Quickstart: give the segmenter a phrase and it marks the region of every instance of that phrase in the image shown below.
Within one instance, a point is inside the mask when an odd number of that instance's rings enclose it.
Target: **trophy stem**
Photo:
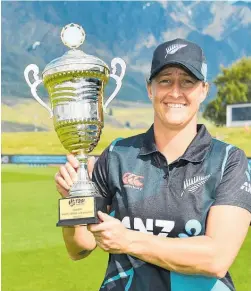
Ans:
[[[80,164],[79,168],[77,172],[78,180],[85,181],[90,181],[90,180],[87,170],[87,164],[83,162],[80,162]]]
[[[90,181],[89,174],[88,176],[87,163],[88,159],[87,155],[80,154],[82,155],[77,155],[76,157],[78,160],[80,164],[79,168],[77,172],[77,176],[78,180],[85,181]]]
[[[80,163],[80,165],[77,171],[77,181],[73,183],[71,187],[69,192],[69,196],[95,196],[97,192],[97,190],[95,184],[90,180],[87,168],[87,163],[88,159],[87,155],[81,154],[76,156],[76,157]]]

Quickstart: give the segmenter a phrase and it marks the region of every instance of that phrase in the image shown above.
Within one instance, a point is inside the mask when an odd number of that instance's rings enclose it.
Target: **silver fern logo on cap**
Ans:
[[[197,176],[190,179],[186,179],[184,182],[184,189],[182,193],[181,192],[181,197],[182,197],[185,191],[191,192],[193,193],[199,188],[207,182],[211,175],[210,173],[209,175],[205,176]]]
[[[179,50],[182,48],[187,46],[187,44],[176,44],[172,45],[166,48],[166,53],[165,58],[166,58],[168,54],[174,54]]]

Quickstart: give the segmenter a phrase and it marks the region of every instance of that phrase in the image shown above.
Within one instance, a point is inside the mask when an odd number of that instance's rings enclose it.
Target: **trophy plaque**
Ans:
[[[95,184],[90,179],[87,170],[87,166],[88,154],[95,148],[100,138],[104,122],[104,112],[109,104],[117,94],[121,87],[126,67],[125,62],[120,58],[114,58],[111,62],[112,73],[109,68],[101,59],[94,56],[86,54],[77,48],[85,41],[85,33],[82,27],[72,23],[65,26],[61,32],[61,38],[63,43],[71,49],[62,56],[53,60],[47,65],[42,73],[42,79],[39,79],[39,69],[37,65],[31,64],[26,67],[24,73],[25,78],[31,90],[32,96],[45,108],[49,111],[51,119],[53,118],[54,127],[60,141],[66,150],[75,155],[80,164],[77,173],[77,181],[71,186],[68,197],[59,199],[59,218],[57,226],[69,226],[90,224],[99,222],[97,215],[98,209],[107,213],[107,206],[104,198],[100,193]],[[104,88],[108,82],[110,77],[116,80],[116,87],[114,91],[104,104],[103,102]],[[42,101],[37,92],[37,86],[42,82],[48,91],[51,107]],[[117,69],[116,64],[120,64],[120,74],[116,74]],[[30,80],[30,72],[33,76],[33,81]]]

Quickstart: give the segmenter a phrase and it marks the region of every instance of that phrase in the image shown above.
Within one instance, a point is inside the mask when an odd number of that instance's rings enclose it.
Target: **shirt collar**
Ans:
[[[155,142],[154,133],[153,124],[149,129],[143,136],[143,140],[142,144],[139,155],[146,155],[151,154],[158,151]]]
[[[199,162],[203,161],[206,155],[211,144],[212,138],[210,134],[207,130],[205,126],[202,124],[198,124],[197,127],[197,133],[196,135],[188,147],[185,152],[178,160],[182,160],[180,159],[186,160],[192,162]],[[153,124],[149,129],[143,136],[143,140],[142,144],[139,155],[146,155],[151,154],[155,152],[158,152],[155,142]]]

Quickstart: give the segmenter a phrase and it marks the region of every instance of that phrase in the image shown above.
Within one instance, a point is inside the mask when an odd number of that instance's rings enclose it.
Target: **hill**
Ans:
[[[185,38],[201,45],[205,52],[208,61],[209,81],[212,82],[220,69],[220,65],[228,66],[241,57],[251,55],[250,41],[251,37],[251,10],[249,2],[239,1],[235,2],[231,1],[154,1],[150,2],[134,1],[13,1],[3,1],[2,7],[2,101],[6,104],[10,99],[23,98],[31,98],[31,94],[23,76],[23,71],[28,64],[35,63],[40,67],[40,75],[46,64],[63,54],[66,50],[60,39],[60,31],[64,25],[73,22],[82,25],[86,31],[87,37],[82,49],[87,53],[100,57],[109,65],[112,58],[121,57],[127,62],[127,69],[122,88],[118,96],[119,100],[148,102],[145,92],[145,79],[148,75],[153,51],[158,43],[178,37]],[[213,86],[208,100],[214,97],[216,91]],[[108,86],[107,91],[110,92],[114,86],[112,81]],[[43,89],[40,96],[45,96]]]

